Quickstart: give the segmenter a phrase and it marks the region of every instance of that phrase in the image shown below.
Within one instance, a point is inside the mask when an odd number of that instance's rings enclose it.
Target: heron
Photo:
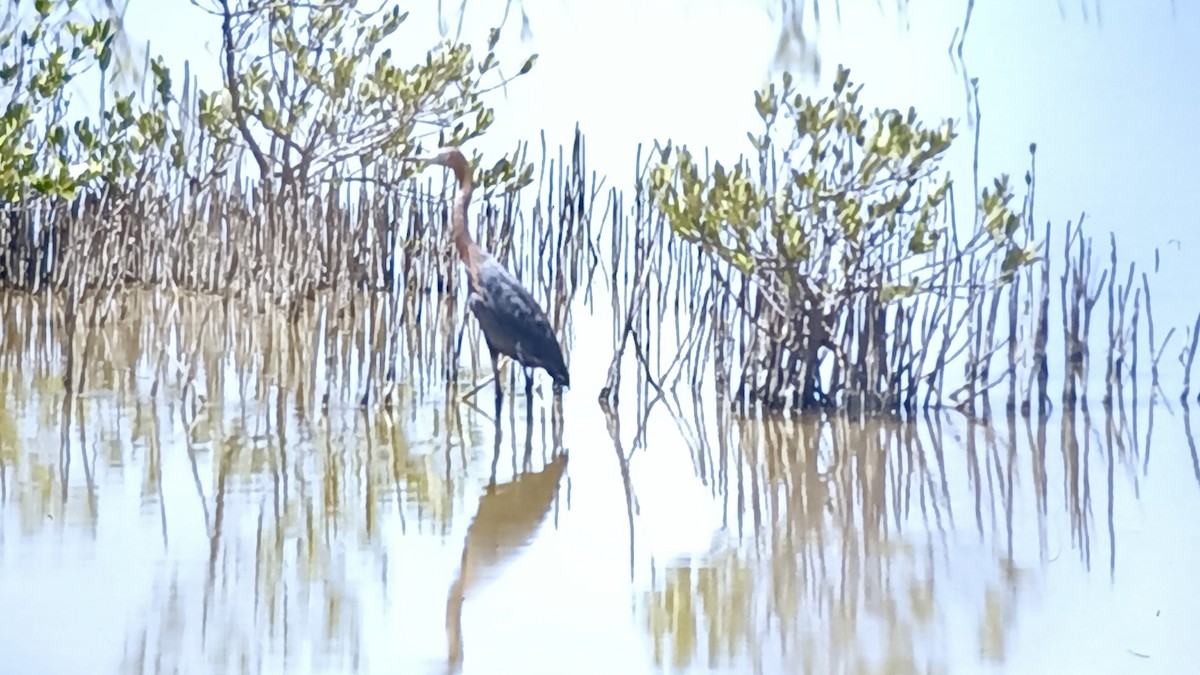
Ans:
[[[504,354],[518,363],[525,369],[527,399],[532,397],[533,372],[540,367],[551,377],[556,387],[570,387],[570,381],[561,346],[546,314],[533,297],[510,271],[472,239],[467,229],[467,214],[474,187],[473,172],[467,159],[457,147],[445,147],[435,155],[411,157],[404,160],[449,168],[455,175],[458,185],[451,216],[453,241],[467,274],[468,286],[468,306],[477,319],[491,357],[495,381],[495,404],[498,418],[502,403],[502,389],[499,371],[499,356]]]

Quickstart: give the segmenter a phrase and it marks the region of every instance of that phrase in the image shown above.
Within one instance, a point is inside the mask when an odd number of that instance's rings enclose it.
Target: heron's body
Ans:
[[[477,320],[494,359],[498,353],[508,356],[527,368],[543,368],[558,385],[569,386],[569,376],[558,341],[546,315],[528,291],[520,285],[516,278],[495,259],[486,255],[480,267],[477,284],[471,282],[468,303]]]
[[[468,305],[478,321],[488,347],[496,376],[496,403],[499,408],[501,397],[498,358],[502,353],[528,369],[543,368],[557,384],[569,387],[569,375],[558,340],[545,313],[532,296],[509,271],[471,239],[466,227],[466,216],[474,186],[470,166],[459,150],[450,147],[426,161],[454,170],[459,186],[452,214],[452,238],[468,275]],[[531,390],[532,380],[527,369],[527,393]]]

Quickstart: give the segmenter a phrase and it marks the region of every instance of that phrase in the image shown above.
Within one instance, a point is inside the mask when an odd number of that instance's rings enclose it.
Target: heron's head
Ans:
[[[456,147],[444,147],[435,154],[421,155],[405,158],[404,161],[414,162],[418,162],[429,165],[436,165],[446,167],[451,169],[458,173],[469,168],[469,163],[461,151]]]

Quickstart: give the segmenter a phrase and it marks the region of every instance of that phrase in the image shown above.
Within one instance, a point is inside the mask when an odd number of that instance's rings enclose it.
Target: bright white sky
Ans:
[[[1200,114],[1200,8],[1167,0],[1105,0],[1102,21],[1082,21],[1078,3],[1018,0],[977,3],[965,54],[973,76],[980,78],[984,123],[980,175],[1025,172],[1029,142],[1039,143],[1039,215],[1061,222],[1085,209],[1102,230],[1137,228],[1139,244],[1187,237],[1181,222],[1194,217],[1186,197],[1200,177],[1192,149],[1200,146],[1200,131],[1190,122]],[[588,2],[577,0],[525,0],[533,37],[522,43],[515,9],[500,48],[505,63],[514,71],[531,51],[541,55],[532,73],[496,97],[497,125],[476,147],[483,152],[511,150],[516,139],[535,141],[543,129],[552,143],[568,140],[577,122],[587,134],[591,167],[610,175],[610,185],[623,185],[631,179],[637,143],[669,138],[727,157],[746,151],[745,133],[757,124],[750,96],[769,74],[778,34],[760,1],[679,0]],[[965,121],[962,79],[946,53],[955,29],[962,24],[963,1],[913,2],[905,30],[888,1],[842,0],[842,23],[837,26],[827,8],[819,38],[823,65],[822,81],[802,80],[813,92],[824,92],[838,63],[851,66],[855,80],[866,83],[866,101],[905,108],[912,104],[926,117],[949,116]],[[180,73],[186,59],[204,87],[218,83],[219,24],[185,0],[133,0],[126,22],[136,40],[146,40]],[[457,2],[404,2],[412,14],[392,45],[398,57],[419,57],[439,40],[437,5],[457,6]],[[480,44],[503,13],[504,0],[469,0],[463,38]],[[961,143],[957,157],[960,180],[969,177],[970,143]]]

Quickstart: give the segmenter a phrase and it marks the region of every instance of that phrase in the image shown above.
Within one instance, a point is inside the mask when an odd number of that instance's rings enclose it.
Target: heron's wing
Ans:
[[[566,375],[561,349],[547,316],[531,295],[508,270],[493,259],[488,259],[481,267],[479,278],[480,284],[475,290],[472,307],[485,333],[500,352],[507,353],[530,367],[542,366],[557,379]]]

